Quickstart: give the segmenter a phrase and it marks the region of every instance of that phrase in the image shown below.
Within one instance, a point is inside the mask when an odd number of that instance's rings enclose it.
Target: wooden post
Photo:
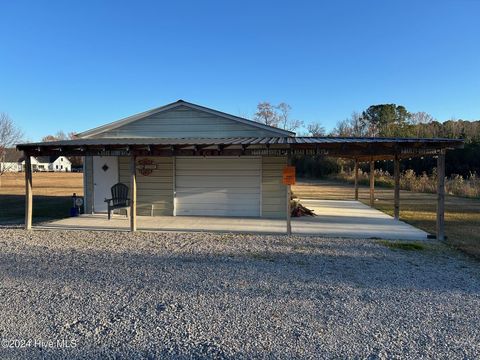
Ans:
[[[400,163],[398,154],[395,154],[394,161],[394,216],[395,220],[399,220],[400,212]]]
[[[438,156],[437,161],[437,204],[436,227],[436,235],[437,239],[441,241],[445,240],[445,224],[444,220],[445,202],[445,150],[442,150]]]
[[[291,227],[291,185],[286,185],[287,187],[287,202],[286,209],[287,215],[286,213],[287,229],[287,235],[291,235],[292,232]]]
[[[374,167],[374,162],[372,159],[370,162],[370,171],[369,175],[370,183],[370,206],[373,207],[374,205],[374,186],[375,182],[374,173],[375,168]]]
[[[287,235],[290,236],[292,232],[291,227],[291,185],[286,185],[287,189],[286,194],[286,225]],[[288,166],[291,166],[291,158],[290,154],[288,154],[287,163]]]
[[[137,199],[136,198],[137,194],[136,183],[136,156],[132,155],[131,158],[131,162],[130,166],[131,174],[130,186],[131,190],[130,203],[130,230],[134,233],[137,229],[136,203]]]
[[[355,196],[355,200],[359,201],[358,200],[359,196],[359,187],[358,180],[359,168],[359,164],[358,159],[355,159],[354,174],[354,180]]]
[[[31,159],[30,155],[25,154],[25,230],[31,230],[32,224],[32,200],[33,196],[32,191],[32,172]]]

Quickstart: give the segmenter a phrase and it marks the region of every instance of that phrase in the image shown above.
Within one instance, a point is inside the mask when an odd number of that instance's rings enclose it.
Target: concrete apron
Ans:
[[[401,221],[397,221],[387,214],[356,201],[316,200],[302,199],[302,204],[313,210],[317,216],[311,217],[292,218],[292,233],[296,235],[350,238],[371,238],[401,240],[427,240],[427,233]],[[240,218],[236,217],[160,216],[156,217],[144,216],[137,216],[138,230],[143,231],[211,232],[233,233],[276,234],[286,234],[286,224],[285,219]],[[129,231],[129,220],[124,216],[115,214],[109,222],[105,214],[94,214],[74,217],[43,223],[33,227],[38,230],[47,229],[80,230]]]

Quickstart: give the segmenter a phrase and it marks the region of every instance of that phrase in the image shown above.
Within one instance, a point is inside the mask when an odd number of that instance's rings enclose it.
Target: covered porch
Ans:
[[[411,239],[425,238],[427,234],[399,221],[400,207],[400,161],[405,158],[428,156],[436,157],[438,178],[437,191],[437,219],[436,238],[444,241],[444,196],[445,154],[448,149],[453,149],[464,146],[462,140],[442,139],[364,138],[344,138],[267,137],[263,138],[250,138],[160,139],[154,138],[114,139],[82,139],[43,143],[20,144],[17,148],[24,151],[26,156],[26,197],[25,226],[27,230],[32,228],[32,180],[30,156],[55,154],[85,156],[119,156],[130,157],[130,219],[117,218],[109,222],[104,215],[88,215],[77,218],[66,219],[43,225],[43,228],[64,227],[105,230],[127,230],[216,231],[262,233],[278,233],[349,237]],[[288,159],[293,155],[316,155],[337,157],[355,160],[355,200],[358,200],[358,169],[361,162],[370,163],[370,204],[373,205],[375,196],[374,175],[375,161],[386,160],[394,162],[395,191],[394,196],[394,218],[356,201],[332,204],[327,201],[304,199],[304,203],[315,211],[320,216],[313,218],[306,217],[293,220],[290,232],[290,215],[289,200],[287,204],[286,219],[244,218],[191,217],[183,216],[145,217],[137,215],[137,168],[136,157],[141,156],[172,157],[177,156],[220,157],[230,156],[241,157],[248,156],[267,157],[282,156]],[[290,188],[287,184],[287,199],[290,195]]]
[[[317,200],[302,199],[302,203],[314,211],[319,216],[309,217],[292,218],[292,235],[355,238],[371,238],[401,240],[427,240],[427,233],[381,212],[357,201]],[[243,218],[237,217],[161,216],[137,216],[137,229],[142,231],[209,232],[269,234],[286,234],[286,225],[284,219]],[[104,231],[130,231],[129,219],[122,215],[114,215],[112,219],[108,220],[105,214],[88,214],[77,217],[73,217],[41,224],[34,226],[35,229],[89,230]]]

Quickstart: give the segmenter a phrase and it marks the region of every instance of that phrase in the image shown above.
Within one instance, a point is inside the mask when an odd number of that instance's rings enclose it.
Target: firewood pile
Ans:
[[[292,217],[311,216],[316,216],[316,214],[312,211],[314,210],[309,209],[300,203],[299,199],[297,198],[292,194],[291,201],[291,215]]]

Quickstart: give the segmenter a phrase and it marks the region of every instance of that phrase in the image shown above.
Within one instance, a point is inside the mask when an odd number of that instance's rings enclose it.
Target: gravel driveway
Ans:
[[[254,357],[271,358],[478,358],[480,354],[480,263],[438,243],[427,243],[425,250],[392,250],[374,240],[358,240],[200,233],[138,233],[42,231],[27,232],[15,229],[0,229],[0,334],[3,339],[0,358],[61,357],[82,358],[250,358]]]

